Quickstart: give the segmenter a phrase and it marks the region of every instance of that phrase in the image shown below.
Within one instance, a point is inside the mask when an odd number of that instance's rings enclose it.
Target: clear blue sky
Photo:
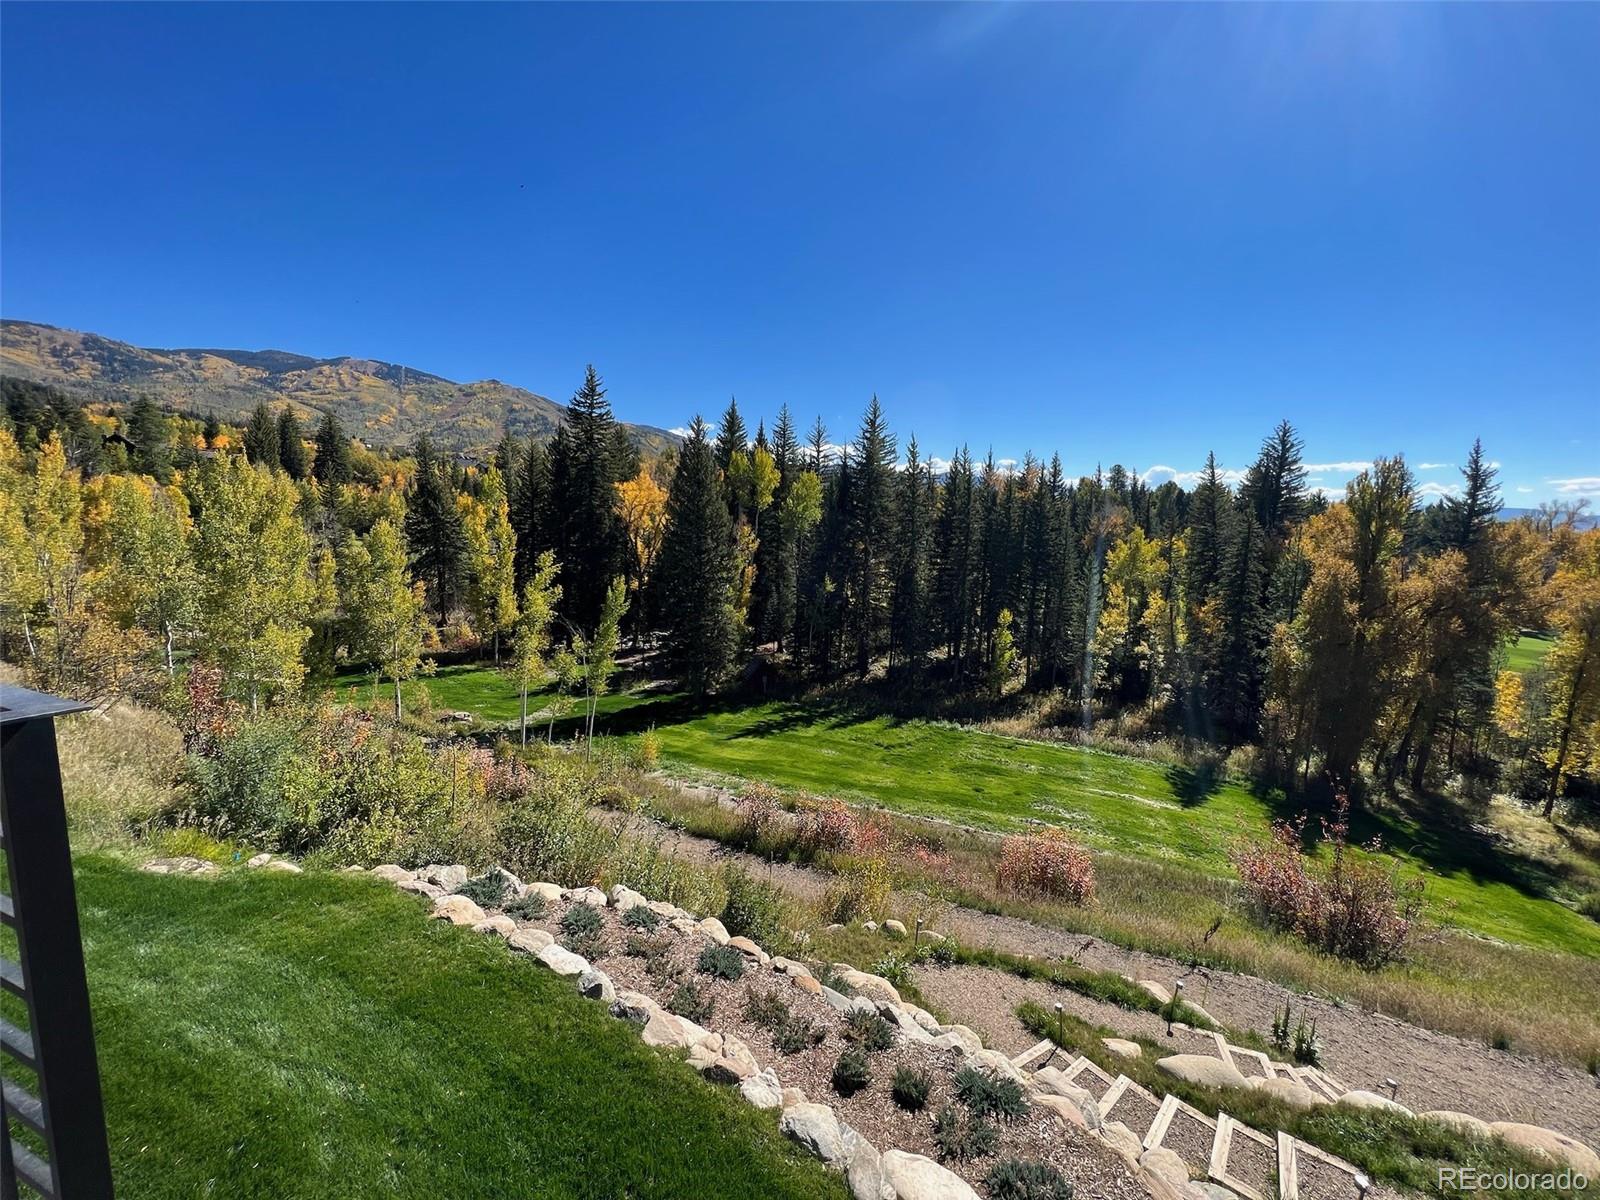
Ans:
[[[1301,428],[1323,483],[1341,484],[1351,463],[1403,449],[1414,463],[1456,463],[1480,434],[1515,505],[1600,485],[1600,6],[512,6],[6,5],[0,11],[2,312],[151,345],[262,347],[391,359],[461,380],[494,376],[565,400],[592,359],[606,377],[619,415],[671,427],[718,413],[733,392],[753,418],[788,402],[805,425],[817,412],[842,437],[876,391],[898,429],[941,456],[963,441],[1006,458],[1059,449],[1074,472],[1101,462],[1191,471],[1209,448],[1237,468],[1280,416]]]

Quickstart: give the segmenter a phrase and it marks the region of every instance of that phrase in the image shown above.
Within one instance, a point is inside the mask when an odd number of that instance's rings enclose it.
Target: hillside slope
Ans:
[[[318,359],[279,350],[146,349],[98,335],[17,320],[0,321],[0,373],[48,384],[99,402],[124,403],[143,393],[170,407],[240,421],[261,401],[277,406],[287,402],[307,421],[332,411],[351,433],[374,445],[408,445],[426,431],[444,448],[486,454],[507,430],[520,437],[547,437],[554,433],[566,407],[535,393],[494,380],[460,383],[402,365],[353,357]],[[644,449],[658,451],[678,441],[671,433],[651,426],[627,425],[635,441]]]

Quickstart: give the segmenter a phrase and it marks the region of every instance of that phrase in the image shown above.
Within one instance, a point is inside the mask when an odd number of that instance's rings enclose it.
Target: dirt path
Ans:
[[[1414,1110],[1449,1109],[1468,1112],[1487,1120],[1516,1120],[1557,1128],[1592,1145],[1600,1143],[1600,1079],[1574,1067],[1489,1047],[1384,1016],[1306,996],[1261,978],[1217,970],[1190,971],[1175,961],[1014,918],[957,907],[940,922],[941,930],[968,944],[1049,958],[1068,957],[1087,967],[1166,982],[1184,977],[1188,993],[1218,1020],[1236,1028],[1268,1033],[1274,1015],[1287,999],[1316,1020],[1326,1068],[1351,1087],[1382,1091],[1387,1077],[1400,1081],[1399,1100]],[[1019,1049],[1031,1042],[1011,1011],[1023,997],[1062,1003],[1082,1017],[1124,1032],[1152,1032],[1141,1015],[999,972],[971,968],[987,981],[981,987],[961,971],[927,971],[918,980],[934,1002],[947,1005],[953,1018],[986,1031],[999,1049]],[[734,862],[804,900],[820,899],[829,877],[810,868],[773,863],[696,836],[663,829],[666,849],[676,857],[705,862]]]

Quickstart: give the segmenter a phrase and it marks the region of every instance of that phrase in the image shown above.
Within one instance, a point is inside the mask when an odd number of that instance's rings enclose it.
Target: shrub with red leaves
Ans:
[[[1050,828],[1005,838],[1002,843],[996,882],[1001,886],[1013,891],[1043,896],[1076,904],[1087,904],[1094,898],[1095,870],[1090,854],[1060,829]]]
[[[835,798],[803,801],[797,809],[797,842],[809,852],[849,852],[857,845],[857,824],[847,805]]]
[[[1295,822],[1275,821],[1268,841],[1244,845],[1231,854],[1250,909],[1259,920],[1272,927],[1292,932],[1317,949],[1373,969],[1402,958],[1407,940],[1418,922],[1426,888],[1421,876],[1403,882],[1396,871],[1377,863],[1348,856],[1348,798],[1338,796],[1333,820],[1322,819],[1322,837],[1333,853],[1327,870],[1316,869],[1313,857],[1302,851],[1305,816]],[[1374,854],[1381,852],[1381,843],[1375,838],[1365,849]]]
[[[753,843],[776,825],[782,815],[782,808],[777,791],[768,784],[759,781],[749,783],[733,804],[740,818],[740,837],[745,844]]]
[[[185,700],[179,723],[185,752],[206,757],[214,757],[240,711],[240,706],[224,694],[222,670],[209,662],[197,661],[191,665],[184,682]]]

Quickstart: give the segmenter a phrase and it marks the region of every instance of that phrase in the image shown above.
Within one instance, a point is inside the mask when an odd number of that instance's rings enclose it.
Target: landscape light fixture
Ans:
[[[1396,1079],[1392,1078],[1386,1078],[1383,1085],[1391,1091],[1391,1100],[1394,1100],[1397,1096],[1398,1089],[1400,1085]]]
[[[923,929],[923,919],[919,917],[915,920],[915,926],[913,940],[913,949],[914,953],[918,949],[920,940],[920,935]]]
[[[1058,1046],[1064,1046],[1064,1025],[1063,1006],[1062,1002],[1057,1001],[1054,1005],[1054,1009],[1057,1021],[1057,1042]]]
[[[1371,1185],[1371,1181],[1366,1174],[1357,1172],[1354,1177],[1354,1181],[1362,1200],[1364,1200]]]

